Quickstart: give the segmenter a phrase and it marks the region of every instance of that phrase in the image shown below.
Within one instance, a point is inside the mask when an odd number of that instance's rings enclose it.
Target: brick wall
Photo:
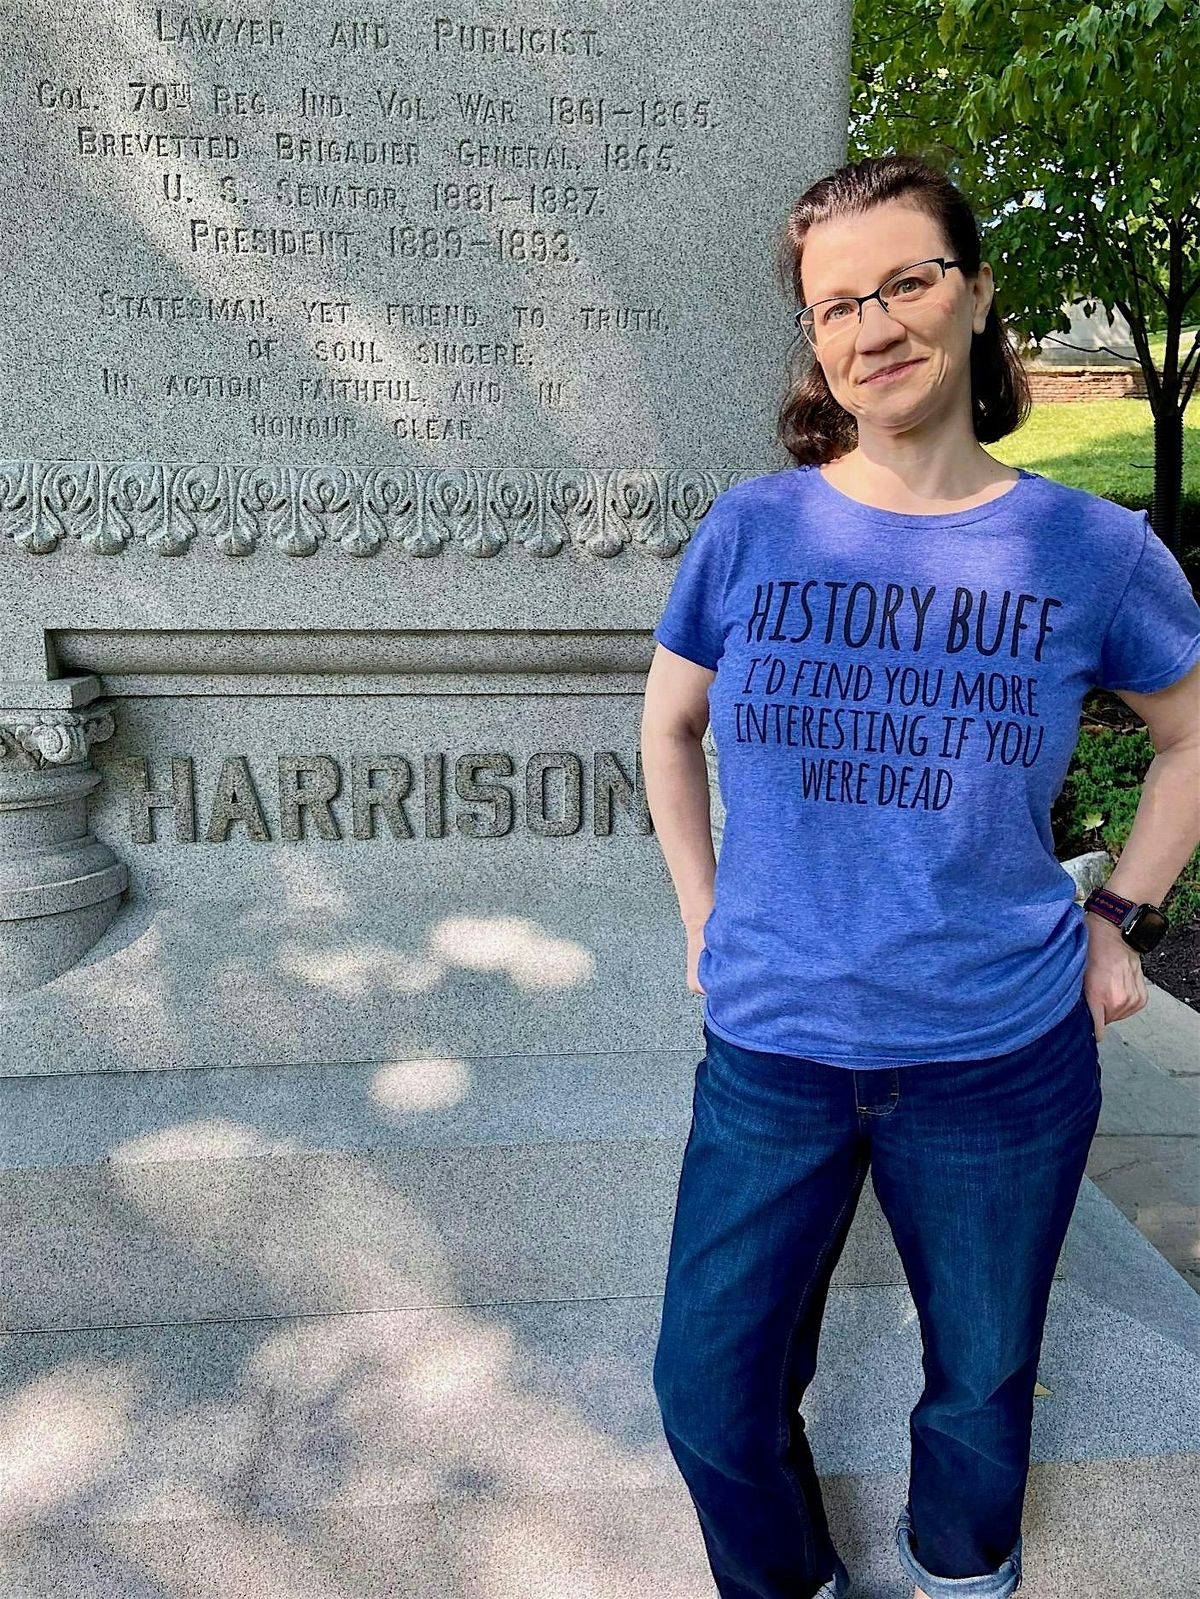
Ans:
[[[1146,398],[1145,380],[1140,367],[1116,368],[1051,367],[1028,364],[1025,369],[1034,403],[1062,403],[1082,400],[1124,398]]]

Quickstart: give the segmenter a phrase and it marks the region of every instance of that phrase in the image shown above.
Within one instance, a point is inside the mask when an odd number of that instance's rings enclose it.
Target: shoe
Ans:
[[[844,1599],[850,1588],[850,1580],[849,1573],[840,1559],[835,1555],[835,1570],[833,1575],[818,1591],[813,1599]]]

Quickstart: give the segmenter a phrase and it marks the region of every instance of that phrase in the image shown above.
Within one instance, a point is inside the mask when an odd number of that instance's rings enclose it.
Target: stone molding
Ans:
[[[719,492],[754,473],[749,470],[530,468],[503,466],[483,468],[131,462],[19,460],[0,462],[0,538],[34,555],[49,555],[71,540],[94,555],[115,555],[139,543],[158,556],[180,556],[206,541],[231,558],[268,550],[291,556],[310,556],[324,549],[351,556],[376,556],[390,544],[411,557],[435,557],[456,546],[469,555],[490,558],[511,544],[536,557],[556,556],[569,547],[591,557],[611,558],[634,546],[658,558],[676,556]]]

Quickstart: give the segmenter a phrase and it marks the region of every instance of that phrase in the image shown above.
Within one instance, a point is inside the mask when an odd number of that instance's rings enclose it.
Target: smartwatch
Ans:
[[[1083,910],[1092,912],[1119,927],[1124,941],[1141,953],[1149,952],[1158,944],[1168,930],[1169,921],[1158,907],[1146,902],[1139,904],[1117,895],[1104,887],[1091,892],[1083,903]]]

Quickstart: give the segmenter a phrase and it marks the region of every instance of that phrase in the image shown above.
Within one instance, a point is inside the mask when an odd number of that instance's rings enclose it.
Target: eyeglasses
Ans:
[[[813,348],[823,350],[844,338],[860,325],[865,304],[876,298],[888,314],[906,320],[909,310],[934,307],[943,297],[946,271],[952,267],[964,268],[964,262],[942,258],[930,258],[904,268],[894,274],[873,293],[862,296],[847,295],[821,300],[804,307],[795,315],[795,322],[802,329]]]

